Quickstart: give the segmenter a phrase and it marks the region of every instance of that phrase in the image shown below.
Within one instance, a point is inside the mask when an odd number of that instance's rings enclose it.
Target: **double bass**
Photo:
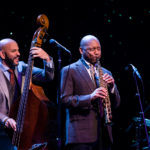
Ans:
[[[29,53],[28,62],[28,66],[25,75],[25,79],[22,93],[18,103],[17,103],[11,107],[9,116],[15,119],[17,124],[16,131],[14,131],[12,138],[12,144],[17,147],[18,150],[22,150],[37,149],[38,146],[44,148],[41,146],[46,146],[47,142],[45,142],[45,131],[48,119],[48,110],[47,106],[45,102],[49,100],[47,96],[46,96],[42,87],[40,86],[34,85],[32,82],[32,69],[34,64],[34,60],[32,56],[33,55]],[[35,31],[31,44],[31,47],[41,47],[43,39],[48,29],[49,25],[49,21],[46,15],[42,14],[37,17],[37,24],[41,26]]]

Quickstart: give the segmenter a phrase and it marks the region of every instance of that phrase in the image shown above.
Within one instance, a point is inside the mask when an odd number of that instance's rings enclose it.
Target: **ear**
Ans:
[[[0,53],[0,57],[3,59],[5,59],[5,54],[1,49]]]
[[[82,56],[83,52],[82,48],[79,48],[79,51]]]

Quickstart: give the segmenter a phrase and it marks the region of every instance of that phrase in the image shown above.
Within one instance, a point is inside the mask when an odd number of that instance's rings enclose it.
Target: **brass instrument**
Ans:
[[[107,96],[104,100],[103,98],[102,104],[103,102],[104,114],[105,124],[108,125],[108,124],[111,125],[112,123],[112,117],[111,106],[110,97],[109,96],[107,83],[103,80],[103,73],[100,63],[100,61],[98,61],[97,67],[99,68],[97,68],[99,72],[98,71],[99,75],[99,83],[100,87],[103,87],[107,89]]]

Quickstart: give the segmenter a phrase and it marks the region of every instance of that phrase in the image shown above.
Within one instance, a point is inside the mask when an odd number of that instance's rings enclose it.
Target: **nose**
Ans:
[[[17,56],[20,56],[20,52],[18,50],[17,52]]]
[[[18,49],[17,54],[20,55],[20,51]]]

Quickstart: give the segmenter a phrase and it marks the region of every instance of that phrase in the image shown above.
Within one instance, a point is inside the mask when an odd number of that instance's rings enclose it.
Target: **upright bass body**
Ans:
[[[45,102],[49,100],[46,96],[42,87],[32,84],[32,70],[34,62],[32,57],[30,53],[29,55],[28,62],[28,66],[26,70],[23,91],[21,94],[21,98],[20,99],[15,101],[11,108],[9,116],[15,119],[17,124],[17,128],[16,132],[13,133],[12,141],[13,145],[17,147],[18,149],[19,150],[26,150],[31,149],[34,144],[40,144],[46,141],[45,134],[45,130],[47,125],[48,117],[48,111],[47,106]],[[35,46],[40,47],[42,43],[42,40],[48,28],[49,24],[48,18],[44,15],[43,14],[38,16],[37,21],[42,27],[38,28],[33,37],[32,44],[31,42],[31,47]]]

